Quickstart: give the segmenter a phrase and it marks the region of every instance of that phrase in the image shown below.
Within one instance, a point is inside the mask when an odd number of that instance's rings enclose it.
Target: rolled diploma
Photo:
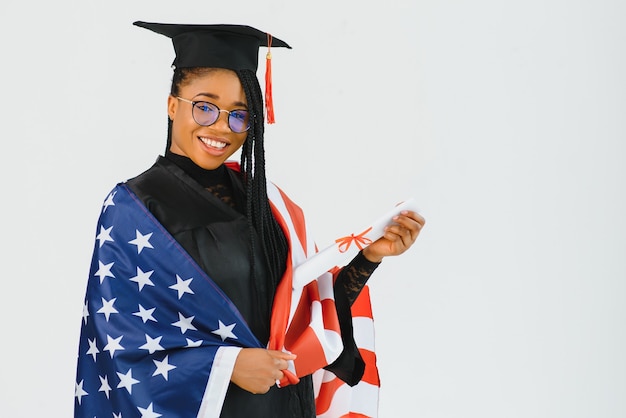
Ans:
[[[352,259],[363,248],[383,236],[385,227],[394,224],[392,218],[404,210],[414,211],[418,211],[415,199],[411,198],[401,203],[390,210],[380,217],[369,227],[364,228],[360,234],[356,235],[352,234],[343,238],[338,239],[334,244],[329,246],[310,257],[294,269],[293,276],[293,288],[298,289],[303,287],[334,267],[344,265]]]

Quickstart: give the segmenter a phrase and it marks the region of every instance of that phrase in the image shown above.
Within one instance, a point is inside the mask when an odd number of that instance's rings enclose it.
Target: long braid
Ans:
[[[168,116],[168,122],[167,127],[168,125],[167,141],[165,150],[165,154],[171,148],[172,134],[173,122]]]
[[[261,89],[255,73],[249,70],[240,70],[236,72],[241,81],[252,117],[247,139],[242,148],[241,159],[241,165],[246,187],[247,203],[246,209],[248,220],[256,231],[262,243],[263,249],[269,270],[273,289],[277,284],[284,272],[287,253],[287,242],[284,234],[272,214],[267,194],[265,170],[263,105]]]

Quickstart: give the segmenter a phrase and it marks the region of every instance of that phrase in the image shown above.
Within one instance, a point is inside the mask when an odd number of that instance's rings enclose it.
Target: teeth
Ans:
[[[200,137],[200,140],[205,144],[212,147],[222,149],[220,148],[224,148],[227,144],[223,142],[219,141],[212,140],[208,138]]]

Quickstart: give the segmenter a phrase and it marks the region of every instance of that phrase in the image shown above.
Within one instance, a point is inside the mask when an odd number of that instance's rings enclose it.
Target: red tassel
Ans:
[[[268,40],[268,51],[266,55],[266,62],[265,85],[265,102],[267,119],[267,123],[271,124],[275,123],[274,110],[272,92],[272,80],[271,57],[271,46],[272,36],[269,34],[267,34]]]

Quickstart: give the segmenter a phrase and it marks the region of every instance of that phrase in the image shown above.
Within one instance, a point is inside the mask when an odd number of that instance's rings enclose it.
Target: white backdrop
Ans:
[[[302,206],[316,230],[319,246],[359,229],[400,200],[415,196],[428,223],[416,245],[404,256],[386,260],[372,279],[381,380],[380,417],[467,417],[616,418],[626,416],[626,167],[625,3],[615,0],[441,1],[317,1],[304,4],[279,0],[226,2],[142,0],[138,1],[2,0],[0,11],[3,149],[1,221],[2,265],[0,417],[65,417],[72,416],[76,354],[84,293],[100,204],[114,185],[145,170],[164,149],[166,130],[165,106],[173,51],[168,39],[130,25],[135,20],[187,23],[242,23],[264,29],[292,44],[293,51],[275,51],[273,63],[277,124],[267,127],[268,174]]]

